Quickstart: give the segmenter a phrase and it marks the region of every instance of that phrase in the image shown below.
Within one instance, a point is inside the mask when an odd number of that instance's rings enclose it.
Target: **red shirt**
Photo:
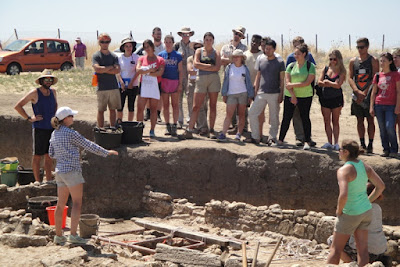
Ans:
[[[378,83],[377,82],[376,73],[373,80],[373,84],[378,84],[378,90],[375,100],[375,104],[384,105],[396,105],[397,100],[396,83],[400,81],[400,73],[396,71],[392,71],[386,74],[382,72],[379,73],[379,79]]]
[[[148,57],[146,54],[145,56],[141,56],[138,61],[141,62],[141,66],[151,66],[151,68],[158,68],[162,65],[166,66],[165,65],[165,63],[164,58],[158,56],[157,55],[156,60],[152,61],[148,61]],[[160,75],[157,79],[158,83],[160,83],[162,78]]]

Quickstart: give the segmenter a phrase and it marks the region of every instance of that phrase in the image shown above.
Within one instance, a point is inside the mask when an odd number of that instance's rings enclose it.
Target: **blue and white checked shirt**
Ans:
[[[88,140],[76,131],[64,126],[60,126],[59,130],[54,130],[51,136],[50,142],[49,153],[50,157],[57,160],[56,168],[56,172],[65,173],[69,172],[74,171],[82,172],[80,161],[80,147],[88,151],[101,156],[105,157],[108,155],[108,151],[100,146]]]

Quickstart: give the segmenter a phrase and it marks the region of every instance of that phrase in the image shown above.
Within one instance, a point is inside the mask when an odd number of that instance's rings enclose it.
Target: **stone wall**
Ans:
[[[188,146],[161,146],[157,142],[149,144],[122,146],[118,149],[120,156],[104,158],[88,153],[82,153],[83,174],[86,179],[83,208],[83,213],[95,213],[101,216],[128,217],[142,209],[142,195],[145,185],[150,185],[157,191],[168,193],[174,198],[187,198],[191,202],[203,205],[213,199],[243,202],[258,206],[271,205],[278,202],[283,210],[296,209],[314,210],[329,215],[334,215],[338,193],[336,171],[343,163],[338,160],[337,153],[329,153],[325,151],[310,152],[294,149],[282,149],[266,148],[264,152],[254,155],[230,151],[216,146],[212,147]],[[381,203],[385,223],[400,223],[400,214],[398,210],[398,192],[400,192],[400,160],[371,157],[361,157],[364,161],[371,164],[387,185],[384,199]],[[30,161],[31,131],[27,122],[13,117],[0,116],[0,140],[5,140],[0,148],[0,157],[17,156],[24,163]],[[91,139],[93,125],[85,122],[77,122],[74,127],[85,136]],[[189,145],[191,141],[184,141]]]

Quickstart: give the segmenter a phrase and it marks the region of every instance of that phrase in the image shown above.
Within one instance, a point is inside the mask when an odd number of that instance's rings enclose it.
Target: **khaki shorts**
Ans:
[[[81,172],[73,171],[72,172],[64,173],[56,172],[55,177],[56,182],[58,187],[63,187],[68,186],[66,187],[71,187],[75,186],[79,184],[85,183],[85,181],[83,177]]]
[[[348,215],[343,213],[343,214],[339,216],[337,222],[336,222],[334,231],[339,233],[346,234],[350,235],[354,233],[355,230],[367,230],[369,225],[370,225],[372,218],[372,209],[369,210],[359,215]]]
[[[107,105],[110,110],[119,109],[121,109],[121,99],[120,90],[118,89],[113,89],[111,90],[107,90],[97,91],[97,95],[98,111],[106,111],[107,109]]]
[[[243,92],[245,93],[241,93],[229,95],[227,96],[227,100],[226,104],[229,105],[238,105],[236,104],[243,105],[247,105],[248,101],[248,96],[247,92]]]
[[[206,93],[217,92],[217,93],[220,91],[221,87],[220,77],[219,77],[218,73],[212,73],[214,74],[198,75],[196,78],[196,82],[195,93]]]

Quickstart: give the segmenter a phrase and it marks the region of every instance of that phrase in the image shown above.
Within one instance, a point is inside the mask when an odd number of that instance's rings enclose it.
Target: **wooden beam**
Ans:
[[[197,240],[205,242],[207,244],[217,244],[224,247],[230,246],[236,249],[241,249],[242,243],[237,241],[222,237],[196,232],[191,231],[193,230],[184,229],[180,227],[171,226],[167,224],[160,223],[156,223],[149,221],[137,218],[131,218],[132,221],[136,223],[136,224],[145,228],[155,230],[166,233],[171,233],[175,236]]]

